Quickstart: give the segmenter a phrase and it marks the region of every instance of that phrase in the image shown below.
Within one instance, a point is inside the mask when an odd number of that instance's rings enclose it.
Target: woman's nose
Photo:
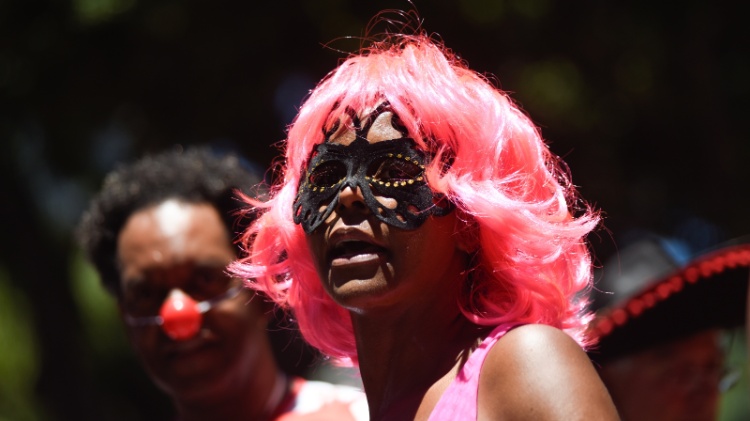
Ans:
[[[349,209],[356,209],[363,210],[367,209],[361,189],[357,186],[354,187],[350,186],[346,186],[339,192],[338,207],[341,207]]]

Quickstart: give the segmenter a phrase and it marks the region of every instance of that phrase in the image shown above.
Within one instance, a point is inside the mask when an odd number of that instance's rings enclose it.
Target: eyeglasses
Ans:
[[[222,301],[236,297],[242,289],[242,285],[237,285],[232,287],[225,292],[208,300],[201,301],[196,304],[195,312],[196,311],[201,314],[206,312]],[[152,325],[156,325],[160,326],[164,324],[164,319],[161,315],[137,317],[125,314],[124,319],[127,324],[134,327],[143,327]]]
[[[132,326],[142,326],[162,323],[159,313],[170,292],[175,289],[181,290],[197,303],[197,310],[202,313],[206,312],[214,305],[221,301],[233,298],[243,289],[240,280],[227,275],[223,267],[192,267],[185,269],[190,272],[186,280],[178,285],[166,285],[156,282],[143,281],[123,290],[123,304],[126,322]]]

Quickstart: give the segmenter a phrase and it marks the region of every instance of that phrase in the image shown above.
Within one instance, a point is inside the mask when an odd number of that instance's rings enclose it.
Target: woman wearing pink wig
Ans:
[[[296,316],[304,338],[331,358],[359,366],[372,420],[428,419],[433,420],[520,419],[600,420],[617,418],[614,405],[582,348],[588,344],[583,330],[590,317],[584,312],[591,281],[591,261],[584,237],[598,224],[598,216],[581,201],[533,124],[506,95],[427,35],[388,35],[337,66],[309,95],[288,132],[285,169],[268,202],[249,202],[263,213],[242,239],[249,254],[231,267],[234,272],[250,280],[247,285],[263,291]]]

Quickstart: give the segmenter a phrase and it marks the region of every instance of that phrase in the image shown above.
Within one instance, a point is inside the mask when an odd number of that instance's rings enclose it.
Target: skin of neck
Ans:
[[[459,279],[467,261],[459,261],[450,268],[440,285],[425,291],[420,299],[406,303],[402,306],[363,312],[351,312],[357,347],[361,376],[367,396],[371,419],[412,419],[426,394],[436,383],[463,363],[469,352],[487,330],[470,322],[461,312],[458,305],[461,283]]]

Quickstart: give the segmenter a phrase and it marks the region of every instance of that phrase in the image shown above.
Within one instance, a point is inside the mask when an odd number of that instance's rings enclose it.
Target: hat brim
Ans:
[[[728,246],[705,254],[693,260],[682,268],[653,282],[627,300],[614,306],[600,310],[591,324],[589,334],[599,343],[588,352],[594,361],[603,362],[708,329],[737,327],[744,324],[746,320],[748,285],[750,274],[750,244]]]

